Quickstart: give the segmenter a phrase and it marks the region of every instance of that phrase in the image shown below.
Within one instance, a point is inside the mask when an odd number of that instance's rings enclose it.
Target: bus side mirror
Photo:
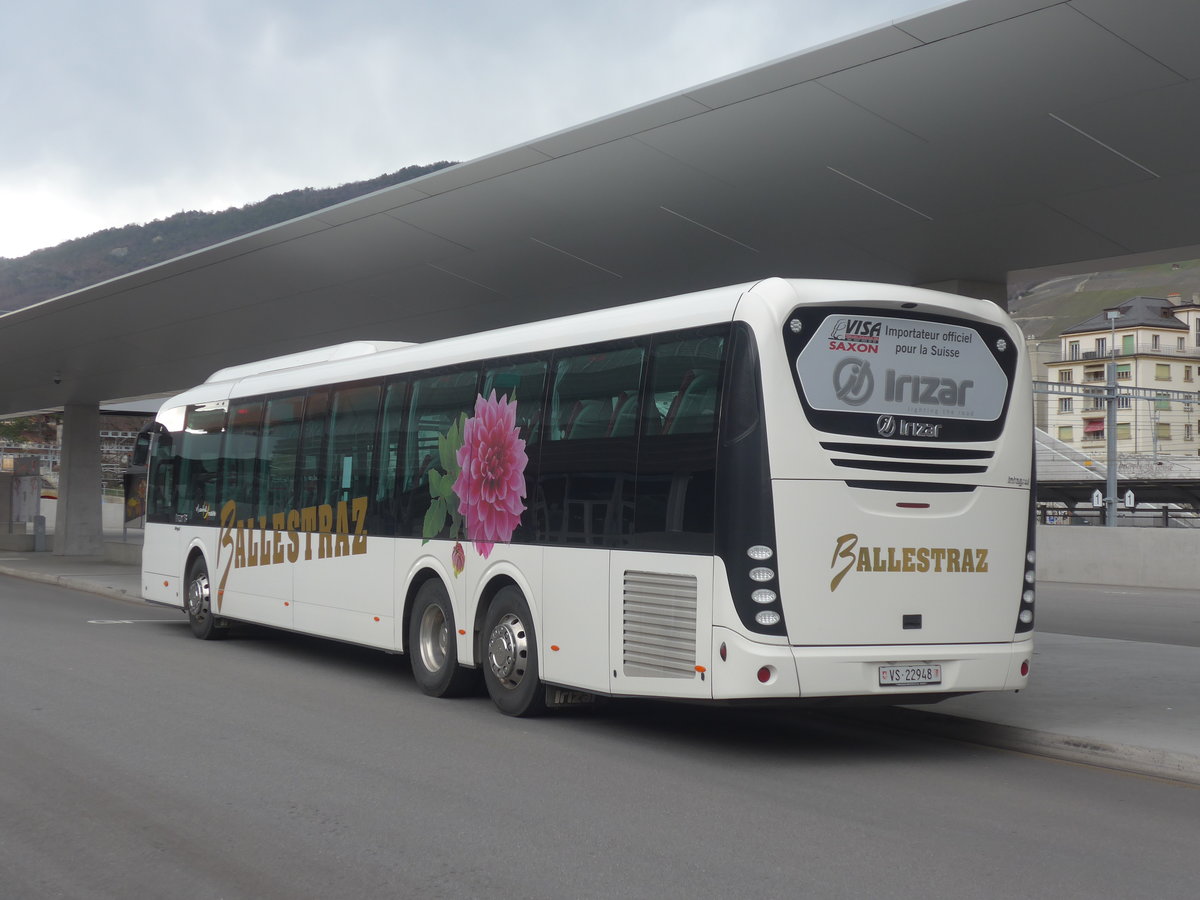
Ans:
[[[136,467],[144,467],[147,463],[149,456],[151,441],[151,433],[148,431],[141,431],[137,436],[133,450],[131,460],[131,466]]]
[[[154,435],[166,435],[166,430],[160,423],[156,422],[148,426],[138,433],[131,456],[130,468],[143,468],[147,465],[150,455]]]

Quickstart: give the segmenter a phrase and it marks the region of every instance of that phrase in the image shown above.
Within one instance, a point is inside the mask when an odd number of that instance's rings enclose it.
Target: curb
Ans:
[[[124,589],[85,580],[69,575],[55,575],[8,567],[0,565],[0,574],[35,582],[54,585],[70,589],[103,596],[111,599],[145,604],[140,594],[131,592]]]
[[[891,708],[874,711],[861,717],[902,730],[930,734],[985,746],[1044,756],[1071,762],[1103,767],[1139,775],[1168,779],[1200,786],[1200,757],[1192,754],[1111,742],[1094,738],[1048,732],[911,708]]]

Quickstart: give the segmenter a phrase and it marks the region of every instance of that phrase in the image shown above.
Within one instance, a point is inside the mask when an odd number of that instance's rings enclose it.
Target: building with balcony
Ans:
[[[1166,397],[1168,391],[1196,392],[1200,385],[1200,303],[1182,303],[1178,294],[1165,298],[1137,296],[1062,331],[1059,355],[1046,362],[1048,381],[1096,387],[1094,399],[1086,395],[1050,395],[1046,419],[1049,434],[1086,452],[1104,453],[1107,435],[1104,397],[1110,363],[1115,364],[1117,385],[1164,392],[1163,398],[1147,400],[1117,399],[1117,449],[1119,454],[1195,456],[1200,449],[1200,408],[1196,404]]]

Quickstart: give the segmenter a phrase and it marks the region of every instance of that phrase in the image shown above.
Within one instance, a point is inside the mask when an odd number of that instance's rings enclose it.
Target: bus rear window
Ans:
[[[797,310],[785,325],[784,334],[795,383],[809,418],[817,428],[843,433],[881,435],[881,419],[938,423],[935,435],[946,440],[982,440],[998,435],[1009,398],[1017,349],[1004,329],[986,323],[908,314],[896,309]]]

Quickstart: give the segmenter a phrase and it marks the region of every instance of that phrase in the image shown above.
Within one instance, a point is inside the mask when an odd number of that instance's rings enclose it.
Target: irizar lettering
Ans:
[[[831,592],[836,590],[849,571],[877,573],[924,573],[980,574],[989,572],[989,550],[985,548],[866,546],[859,546],[859,535],[851,533],[840,536],[836,539],[831,567],[835,572],[830,584]]]
[[[893,368],[886,371],[884,400],[890,402],[901,403],[905,402],[922,405],[953,407],[966,407],[968,389],[974,386],[974,381],[970,379],[956,380],[951,378],[921,375],[899,374]]]
[[[934,438],[938,437],[943,426],[938,424],[901,420],[898,426],[898,433],[902,436],[909,436],[927,438]]]

